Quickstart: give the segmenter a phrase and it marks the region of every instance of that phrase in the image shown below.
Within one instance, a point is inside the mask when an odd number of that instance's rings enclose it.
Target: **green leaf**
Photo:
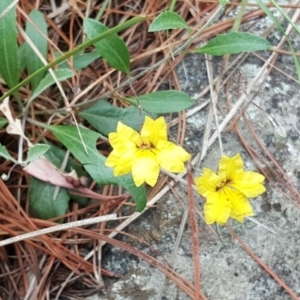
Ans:
[[[271,46],[267,40],[258,36],[245,32],[230,32],[232,33],[222,34],[218,35],[217,37],[211,40],[204,46],[200,48],[193,50],[193,53],[204,53],[215,56],[220,56],[228,54],[233,54],[241,52],[246,52],[264,50],[268,50]]]
[[[26,43],[22,43],[18,48],[17,54],[18,56],[18,68],[20,73],[21,73],[25,70],[27,63],[26,57],[26,53],[25,48],[26,50],[27,45]]]
[[[29,38],[35,46],[39,51],[41,55],[45,58],[47,57],[47,52],[48,44],[47,39],[39,32],[41,31],[47,37],[47,24],[42,13],[37,10],[33,10],[29,15],[30,21],[28,20],[26,23],[26,33]],[[25,50],[26,64],[30,75],[34,73],[38,70],[44,66],[44,65],[33,49],[26,42]],[[33,91],[35,90],[44,76],[45,73],[39,74],[33,78],[31,82]],[[33,26],[32,21],[34,24]]]
[[[49,145],[41,144],[35,144],[34,146],[29,149],[27,158],[26,163],[28,163],[32,162],[38,158],[46,153],[50,148],[50,146]]]
[[[136,187],[133,181],[131,174],[117,177],[113,176],[113,169],[104,165],[106,158],[102,155],[99,152],[96,148],[96,142],[101,135],[93,131],[85,128],[80,128],[80,132],[86,146],[88,154],[86,153],[80,138],[76,126],[65,126],[61,125],[57,126],[44,125],[43,126],[51,131],[62,144],[83,164],[85,169],[98,184],[117,184],[125,188],[132,196],[135,202],[137,211],[142,211],[146,205],[147,197],[144,186]]]
[[[164,113],[177,112],[186,109],[190,107],[194,104],[194,101],[185,93],[174,90],[167,91],[161,91],[155,92],[148,94],[143,95],[138,97],[139,103],[144,110],[151,113],[166,114]],[[126,98],[125,100],[129,102],[134,105],[137,105],[137,102],[135,98]]]
[[[29,186],[30,206],[32,210],[39,218],[44,219],[48,219],[63,215],[67,212],[70,198],[68,193],[65,188],[59,188],[59,190],[56,198],[54,200],[55,191],[57,190],[56,186],[46,182],[41,181],[33,177],[30,178]]]
[[[16,17],[16,11],[15,6],[0,18],[0,73],[7,85],[11,88],[18,84],[19,78],[18,66],[17,47],[17,40]],[[11,3],[11,0],[0,0],[0,16]]]
[[[88,66],[97,59],[101,57],[101,56],[98,51],[91,51],[93,52],[81,53],[75,54],[73,57],[73,66],[75,70],[80,70],[85,68]],[[68,69],[70,68],[68,64],[65,61],[58,65],[62,69]],[[56,52],[55,55],[55,57],[56,59],[60,57],[60,53]]]
[[[130,61],[129,54],[128,50],[124,41],[115,34],[113,34],[108,37],[95,43],[94,45],[101,55],[106,62],[114,68],[129,75],[130,71]],[[105,26],[99,22],[95,20],[87,18],[85,19],[83,24],[85,32],[90,40],[98,35],[103,33],[109,29]]]
[[[131,106],[127,108],[119,108],[110,104],[106,101],[102,100],[97,102],[92,106],[85,110],[79,113],[79,116],[87,121],[98,131],[107,136],[111,132],[116,131],[118,121],[120,121],[124,124],[136,130],[139,130],[144,119],[147,114],[144,112],[140,112],[138,108]]]
[[[181,16],[174,12],[170,11],[164,11],[154,19],[152,23],[151,23],[148,31],[151,32],[159,31],[163,30],[176,29],[185,28],[189,30],[190,31],[191,30],[185,21]]]
[[[0,117],[0,129],[2,129],[7,123],[7,119],[2,117]]]
[[[55,82],[51,74],[47,74],[44,78],[39,84],[32,95],[30,99],[31,100],[35,99],[38,96],[45,90],[49,87],[55,83]],[[74,74],[71,70],[67,69],[58,69],[60,70],[55,70],[54,72],[58,80],[58,81],[62,81],[72,77],[74,76]]]
[[[15,163],[17,163],[17,161],[13,158],[2,144],[0,144],[0,157],[2,157]]]

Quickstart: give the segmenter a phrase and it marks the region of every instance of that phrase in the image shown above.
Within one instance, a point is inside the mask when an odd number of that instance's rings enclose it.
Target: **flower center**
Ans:
[[[223,179],[217,187],[216,190],[217,191],[221,190],[221,189],[229,183],[230,183],[230,180],[224,179]]]
[[[150,143],[143,142],[140,146],[139,148],[143,150],[150,150],[155,148],[154,145],[153,145]]]

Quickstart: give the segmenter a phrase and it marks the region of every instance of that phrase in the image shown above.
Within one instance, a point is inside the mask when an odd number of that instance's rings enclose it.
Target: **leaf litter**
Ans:
[[[120,277],[117,273],[109,272],[96,263],[101,255],[101,248],[107,243],[117,246],[143,259],[160,270],[182,290],[192,298],[196,295],[205,300],[205,295],[193,283],[192,279],[186,279],[165,264],[125,243],[120,242],[113,237],[140,215],[139,213],[133,212],[131,217],[118,225],[103,224],[86,229],[75,228],[55,234],[42,235],[37,239],[30,239],[13,244],[14,257],[10,257],[6,247],[0,247],[0,254],[3,262],[1,273],[5,275],[2,283],[4,300],[8,290],[17,296],[44,299],[49,292],[57,298],[61,295],[67,297],[77,296],[84,297],[104,289],[100,276]],[[66,84],[70,89],[80,85],[81,93],[77,96],[76,105],[84,107],[88,103],[93,103],[101,94],[117,99],[121,96],[132,96],[132,89],[138,94],[152,92],[166,84],[180,91],[179,81],[175,71],[176,66],[182,60],[182,56],[176,57],[174,61],[166,61],[153,70],[150,66],[170,55],[168,42],[161,43],[163,39],[162,33],[155,33],[155,38],[147,40],[141,31],[134,27],[125,31],[122,36],[126,41],[131,52],[132,61],[131,66],[133,70],[139,70],[141,66],[148,66],[148,72],[129,84],[123,86],[118,83],[127,81],[123,75],[112,72],[106,64],[97,62],[79,73]],[[122,199],[123,191],[110,187],[96,188],[97,194],[106,197],[116,197],[116,201],[97,201],[86,207],[79,207],[75,203],[70,205],[70,211],[65,215],[53,220],[45,221],[29,217],[30,210],[26,196],[28,177],[22,170],[16,169],[6,184],[1,181],[1,207],[2,223],[0,227],[3,236],[17,236],[25,232],[33,232],[39,229],[56,225],[55,221],[63,218],[65,223],[117,211],[121,217],[124,209],[132,212],[133,208],[130,202],[125,203],[126,195]],[[58,7],[43,0],[40,9],[51,18],[50,28],[53,36],[57,36],[59,45],[72,45],[78,31],[75,26],[76,12],[80,17],[89,10],[84,4],[69,6],[62,5]],[[257,164],[275,187],[281,189],[282,194],[297,204],[299,193],[285,172],[268,151],[260,145],[263,154],[254,151],[251,145],[244,144],[247,150]],[[59,91],[54,87],[40,99],[35,100],[30,112],[31,119],[42,118],[48,115],[53,123],[64,123],[64,111],[61,107],[61,102],[53,99],[59,99]],[[205,20],[205,13],[212,14],[216,4],[203,1],[198,4],[203,11],[180,2],[176,10],[181,16],[185,16],[189,26],[197,30]],[[66,181],[67,174],[63,173],[44,159],[39,157],[40,164],[31,163],[26,171],[36,173],[41,166],[41,180],[52,181],[66,187],[75,187]],[[220,124],[219,129],[207,141],[205,146],[208,150],[223,129],[236,131],[241,141],[246,143],[238,129],[229,124],[236,122],[236,113],[243,113],[242,118],[246,118],[243,106],[245,99],[229,105],[227,117]],[[107,7],[102,16],[106,24],[115,24],[130,16],[128,8],[121,0],[117,8]],[[168,176],[163,175],[156,188],[149,193],[148,209],[151,209],[176,182],[168,180]],[[164,9],[164,2],[151,1],[138,8],[135,3],[131,3],[132,14],[142,10],[144,14],[153,13],[157,14]],[[200,39],[206,39],[230,27],[235,19],[229,17],[229,21],[220,20],[204,32]],[[12,132],[26,139],[20,120],[13,118],[9,107],[4,107]],[[31,142],[38,143],[42,137],[56,140],[48,131],[42,133],[36,125],[32,124],[25,129],[30,132]],[[184,111],[178,115],[178,127],[175,133],[178,142],[182,143],[186,134],[186,117]],[[182,38],[189,38],[181,29],[171,33],[170,39],[179,44]],[[21,0],[18,7],[28,14],[32,8],[31,4]],[[18,141],[10,135],[10,142],[7,148],[14,157],[16,151],[10,146]],[[197,254],[199,250],[195,240],[196,234],[192,232],[193,250]],[[279,283],[293,298],[293,293],[279,278]],[[195,257],[195,279],[198,275],[200,266]],[[1,167],[1,173],[9,170],[9,165],[6,161]],[[95,185],[91,184],[88,189],[81,187],[75,189],[86,189],[95,196],[95,191],[91,192]],[[113,100],[113,105],[126,106],[122,101]],[[20,91],[25,95],[31,94],[27,86]],[[204,153],[202,157],[198,156],[194,162],[204,159]],[[65,27],[58,27],[55,22],[61,22]],[[248,15],[243,21],[248,22],[252,19]],[[70,37],[66,36],[64,30],[71,33]],[[38,272],[26,271],[27,267]],[[97,75],[97,85],[93,85]],[[190,221],[195,224],[194,216]],[[203,17],[199,22],[199,13]],[[225,109],[217,103],[219,109]],[[193,199],[189,194],[189,202]],[[19,268],[21,273],[15,273]],[[71,14],[71,19],[66,17]],[[262,267],[266,269],[263,262]]]

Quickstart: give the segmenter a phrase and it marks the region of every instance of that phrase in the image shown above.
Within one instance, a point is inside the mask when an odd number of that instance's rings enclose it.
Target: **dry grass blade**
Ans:
[[[31,239],[38,236],[46,234],[53,233],[58,231],[65,230],[80,226],[84,226],[102,222],[107,222],[107,221],[119,219],[116,214],[112,214],[104,216],[103,216],[92,218],[91,218],[84,220],[80,220],[59,225],[31,232],[26,233],[15,237],[4,240],[0,242],[0,247],[14,243],[24,240]]]
[[[192,248],[194,264],[194,273],[195,295],[195,299],[198,299],[200,295],[200,255],[199,236],[199,232],[196,212],[195,207],[194,193],[192,188],[193,182],[193,180],[191,172],[188,172],[188,210],[191,232]]]

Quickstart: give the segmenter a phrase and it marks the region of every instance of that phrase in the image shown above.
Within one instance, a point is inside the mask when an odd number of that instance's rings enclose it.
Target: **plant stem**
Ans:
[[[241,6],[237,16],[235,19],[234,23],[232,27],[232,32],[237,32],[241,23],[243,16],[245,12],[246,7],[248,0],[242,0]]]
[[[170,3],[169,11],[173,11],[175,7],[177,0],[172,0],[171,5]]]
[[[106,9],[110,2],[110,0],[105,0],[104,3],[101,4],[101,7],[98,13],[95,18],[95,20],[99,21],[101,18],[103,14],[105,9]]]

